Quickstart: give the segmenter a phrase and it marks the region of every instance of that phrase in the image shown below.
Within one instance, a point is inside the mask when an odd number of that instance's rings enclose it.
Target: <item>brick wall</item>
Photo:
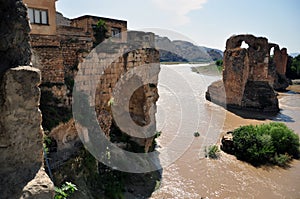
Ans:
[[[32,63],[34,67],[36,67],[40,69],[42,73],[42,81],[43,83],[48,82],[55,83],[59,83],[63,84],[64,82],[64,74],[63,57],[61,51],[60,43],[57,36],[49,36],[35,35],[31,35],[31,43],[32,47],[33,55]]]

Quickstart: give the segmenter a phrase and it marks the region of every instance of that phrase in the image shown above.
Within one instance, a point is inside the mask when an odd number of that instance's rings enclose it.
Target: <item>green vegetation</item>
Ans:
[[[223,70],[223,60],[217,60],[215,63],[217,67],[220,72]]]
[[[200,137],[200,133],[198,132],[194,132],[194,137]]]
[[[44,134],[43,142],[44,152],[47,154],[49,154],[50,150],[49,148],[51,147],[52,142],[51,138],[45,135]]]
[[[220,151],[218,146],[216,145],[212,145],[208,147],[208,148],[209,149],[205,148],[205,157],[211,158],[212,159],[216,159],[218,158],[220,154],[219,153]]]
[[[271,123],[269,124],[264,124],[255,126],[251,125],[241,127],[233,131],[233,142],[234,148],[233,153],[238,159],[246,161],[256,166],[264,164],[272,164],[282,166],[286,165],[292,158],[299,158],[299,136],[296,134],[283,123]]]
[[[157,138],[161,136],[162,132],[160,131],[156,131],[155,133],[155,137],[153,138]]]
[[[294,58],[290,56],[289,55],[288,60],[287,67],[286,76],[291,79],[299,79],[300,77],[300,55],[299,55]]]
[[[44,129],[50,131],[60,123],[69,121],[72,117],[72,112],[70,108],[64,107],[60,107],[57,105],[62,103],[60,100],[55,97],[51,91],[44,91],[42,90],[40,102],[40,108],[42,112],[42,125]]]
[[[55,187],[55,199],[67,199],[70,195],[76,191],[77,191],[77,189],[76,185],[73,184],[69,182],[67,182],[63,184],[61,188]]]
[[[218,60],[214,63],[218,66],[222,66],[223,64],[223,60]]]
[[[108,38],[107,34],[107,30],[108,31],[104,20],[100,19],[97,24],[98,25],[93,26],[94,35],[95,39],[94,46],[95,47],[102,42],[107,38]]]

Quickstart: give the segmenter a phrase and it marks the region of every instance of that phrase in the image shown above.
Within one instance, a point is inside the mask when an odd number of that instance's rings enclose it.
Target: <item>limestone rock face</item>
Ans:
[[[276,70],[283,72],[285,66],[278,64],[284,62],[284,56],[275,56],[277,65],[270,64],[270,45],[267,39],[262,37],[256,37],[252,35],[237,35],[229,38],[226,43],[226,49],[224,53],[223,64],[224,68],[223,73],[223,80],[214,83],[210,85],[206,94],[206,98],[211,101],[229,108],[235,108],[245,110],[268,112],[279,112],[278,101],[273,86],[276,79]],[[247,43],[249,47],[246,49],[241,47],[242,43],[243,42]]]
[[[23,189],[22,192],[22,197],[21,195],[20,199],[53,199],[54,195],[53,190],[54,189],[53,182],[51,181],[46,173],[43,168],[41,168],[36,175],[34,179],[29,182]]]
[[[41,168],[43,165],[43,132],[41,126],[41,114],[39,107],[40,91],[38,87],[41,81],[40,70],[27,66],[13,68],[8,70],[3,77],[3,81],[0,87],[3,94],[3,103],[0,107],[0,127],[0,186],[1,198],[50,198],[54,196],[54,189],[53,184],[45,172]],[[46,182],[43,185],[39,182]],[[45,197],[37,197],[42,195]]]

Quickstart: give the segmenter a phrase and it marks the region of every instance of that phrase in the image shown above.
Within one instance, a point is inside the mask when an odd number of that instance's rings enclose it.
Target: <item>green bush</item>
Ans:
[[[95,47],[102,42],[107,38],[108,38],[107,34],[108,30],[106,24],[104,20],[100,19],[97,23],[97,24],[93,26],[94,35],[95,39],[94,46]]]
[[[295,57],[294,58],[290,56],[288,56],[288,58],[286,70],[286,76],[291,79],[296,79],[300,78],[300,55],[299,55]]]
[[[63,184],[61,188],[55,187],[55,199],[67,199],[70,195],[76,191],[77,191],[77,189],[76,185],[73,184],[69,182],[65,182],[67,183]]]
[[[208,151],[205,147],[205,156],[213,159],[217,159],[219,156],[219,151],[220,153],[218,146],[216,145],[212,145],[208,147]]]
[[[273,161],[273,163],[277,165],[282,167],[286,167],[291,160],[291,156],[290,156],[287,154],[278,154],[280,155],[275,154]]]
[[[287,160],[286,156],[295,158],[299,158],[299,136],[296,134],[283,123],[272,123],[268,124],[264,124],[256,126],[250,125],[241,127],[233,131],[233,137],[234,153],[238,159],[246,161],[255,165],[270,163],[276,164],[280,166],[283,165],[284,160]]]

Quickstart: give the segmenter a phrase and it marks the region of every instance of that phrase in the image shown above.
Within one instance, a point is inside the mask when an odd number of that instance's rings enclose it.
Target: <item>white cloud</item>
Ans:
[[[155,5],[161,10],[167,12],[172,18],[174,23],[176,23],[178,25],[183,25],[189,22],[190,20],[187,15],[187,14],[193,10],[197,10],[202,8],[203,4],[204,4],[208,1],[206,0],[152,0]]]

